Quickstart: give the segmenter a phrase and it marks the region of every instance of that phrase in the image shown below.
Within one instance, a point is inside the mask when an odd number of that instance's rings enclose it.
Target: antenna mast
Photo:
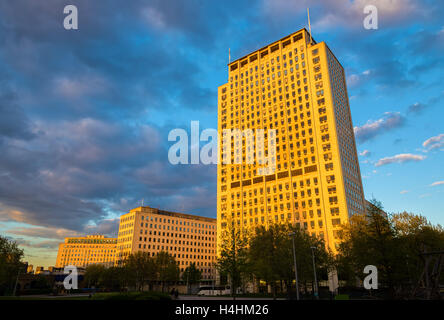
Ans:
[[[309,29],[310,40],[310,44],[312,44],[312,40],[311,29],[310,17],[309,8],[307,8],[308,21]]]

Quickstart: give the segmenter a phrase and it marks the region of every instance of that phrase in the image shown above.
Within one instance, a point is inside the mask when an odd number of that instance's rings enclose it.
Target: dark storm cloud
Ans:
[[[218,41],[210,24],[220,19],[209,19],[194,9],[207,9],[205,3],[193,2],[134,1],[124,6],[118,1],[97,2],[85,1],[73,1],[79,10],[79,30],[69,31],[63,29],[63,3],[53,0],[44,3],[21,1],[2,3],[0,9],[2,31],[1,36],[3,63],[14,68],[28,82],[22,94],[28,108],[46,118],[80,118],[86,114],[93,117],[128,118],[142,115],[146,109],[170,109],[177,108],[204,109],[216,106],[215,89],[209,90],[200,79],[201,69],[199,55],[208,54],[212,43]],[[41,95],[37,101],[31,98],[37,94]]]
[[[44,131],[29,144],[24,144],[17,152],[12,144],[3,145],[6,152],[0,159],[0,167],[5,175],[0,187],[0,202],[7,210],[2,215],[9,219],[34,225],[55,226],[78,231],[84,230],[87,223],[91,221],[99,222],[107,217],[104,206],[95,200],[102,199],[112,202],[126,201],[119,208],[121,213],[136,205],[144,197],[147,204],[159,206],[167,205],[171,209],[182,206],[177,198],[177,193],[188,195],[189,209],[197,208],[199,214],[211,209],[208,203],[193,202],[192,196],[200,196],[200,189],[193,189],[194,186],[213,192],[215,185],[215,169],[208,166],[173,166],[168,163],[167,146],[163,145],[162,137],[166,137],[168,133],[161,133],[163,129],[145,125],[134,128],[97,120],[85,119],[72,123],[63,123],[40,130]],[[13,166],[15,158],[23,159],[19,165]],[[94,228],[85,230],[91,233]],[[21,157],[16,156],[20,151]]]
[[[318,1],[308,0],[296,1],[274,0],[264,0],[265,15],[277,23],[277,28],[294,30],[294,24],[307,25],[306,7],[310,7],[311,24],[314,38],[320,41],[324,40],[348,70],[346,74],[350,83],[350,92],[353,96],[373,94],[376,89],[378,93],[385,92],[399,92],[422,85],[413,67],[416,65],[426,67],[429,65],[417,62],[417,55],[408,55],[412,50],[414,42],[420,41],[421,36],[410,30],[413,21],[426,25],[434,21],[438,23],[442,21],[438,12],[442,12],[443,6],[433,1],[405,0],[391,1],[387,0],[373,1],[369,0],[351,1],[334,0],[328,1]],[[365,17],[363,10],[366,5],[375,5],[378,10],[378,30],[366,30],[363,26],[363,21]],[[427,58],[442,60],[442,56],[436,51]],[[356,66],[360,67],[352,73],[348,73]],[[426,47],[432,45],[428,43]]]
[[[111,237],[117,237],[120,219],[118,218],[114,218],[116,219],[105,219],[100,221],[95,225],[89,225],[84,229],[84,233],[89,234],[98,234],[105,235]]]
[[[0,91],[0,138],[2,137],[22,139],[30,139],[33,137],[33,133],[30,131],[30,127],[29,120],[21,107],[17,105],[15,101],[16,97],[14,93],[10,92],[2,93]]]
[[[41,249],[57,249],[59,245],[60,241],[53,240],[49,240],[36,242],[28,240],[21,238],[13,238],[13,239],[18,245],[30,248]]]
[[[5,71],[0,69],[0,146],[2,138],[8,138],[28,140],[34,137],[32,130],[32,125],[28,117],[21,106],[17,103],[17,92],[10,86],[9,81],[11,78]]]
[[[211,215],[215,202],[215,171],[213,167],[197,166],[172,166],[167,163],[167,132],[175,126],[175,119],[170,119],[170,128],[154,126],[156,119],[150,118],[151,111],[170,111],[182,108],[197,110],[216,110],[216,88],[208,88],[201,78],[201,58],[209,59],[218,44],[216,24],[225,23],[226,9],[203,2],[132,1],[124,5],[119,1],[72,1],[79,8],[79,30],[67,31],[62,28],[64,2],[58,1],[32,2],[19,0],[0,3],[0,75],[9,74],[0,91],[0,144],[2,152],[0,159],[0,219],[17,221],[39,226],[76,232],[113,234],[116,230],[117,220],[106,219],[110,213],[122,213],[139,204],[143,197],[146,204],[194,213]],[[213,19],[198,10],[211,10]]]
[[[41,238],[61,240],[65,238],[63,237],[76,236],[80,235],[75,232],[64,229],[37,227],[26,227],[28,228],[20,227],[16,227],[14,228],[5,230],[10,234],[12,234],[21,236]]]
[[[6,233],[16,236],[24,236],[29,238],[38,239],[56,239],[58,243],[62,241],[66,237],[72,237],[81,236],[87,234],[100,234],[105,235],[111,237],[115,237],[117,234],[119,222],[119,217],[114,219],[104,219],[100,221],[93,225],[86,226],[83,230],[77,231],[70,230],[62,228],[46,227],[15,227],[10,229],[6,229]]]

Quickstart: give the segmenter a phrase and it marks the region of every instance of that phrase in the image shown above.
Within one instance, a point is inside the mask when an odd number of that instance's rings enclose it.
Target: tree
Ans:
[[[89,288],[94,287],[100,287],[102,282],[103,276],[104,273],[106,268],[102,265],[98,264],[94,264],[87,266],[85,271],[84,280],[86,284]]]
[[[347,280],[351,281],[355,278],[362,278],[365,265],[375,265],[378,269],[378,279],[381,284],[389,289],[392,295],[394,287],[394,270],[397,253],[397,243],[391,222],[387,216],[382,210],[382,204],[373,198],[366,214],[358,215],[353,215],[350,219],[350,223],[342,226],[341,234],[342,240],[339,251],[338,259],[342,270],[347,270],[352,272]]]
[[[11,294],[14,290],[14,288],[19,272],[25,272],[24,265],[21,261],[24,254],[23,250],[19,248],[16,242],[8,240],[7,238],[0,236],[0,295]]]
[[[294,233],[295,249],[297,259],[298,277],[301,284],[303,284],[305,294],[307,291],[307,283],[311,284],[311,291],[314,292],[314,282],[313,255],[315,259],[316,274],[318,279],[326,279],[328,276],[328,271],[333,267],[334,261],[333,255],[328,247],[322,238],[310,234],[305,230],[291,225],[289,226],[290,232]],[[294,267],[292,266],[292,271],[290,280],[294,278]],[[293,247],[289,236],[289,241],[287,245]],[[291,251],[291,262],[293,265],[293,252]],[[289,272],[287,268],[287,273]]]
[[[400,285],[406,284],[406,287],[411,291],[422,279],[422,273],[427,265],[426,262],[426,253],[444,251],[444,230],[440,225],[434,226],[424,217],[420,215],[416,215],[412,213],[403,212],[392,215],[392,219],[395,233],[401,245],[399,249],[403,253],[404,263],[400,264],[404,276],[401,280]],[[441,281],[443,281],[443,275],[441,275]],[[428,270],[430,275],[432,270]],[[398,290],[402,291],[403,287]]]
[[[180,277],[180,270],[174,257],[165,251],[161,251],[156,254],[155,260],[155,264],[157,272],[157,278],[161,283],[162,288],[162,292],[165,292],[165,286],[169,283],[178,281]]]
[[[51,287],[50,282],[49,284],[48,278],[44,275],[37,275],[37,276],[31,283],[31,288],[34,289],[50,289]]]
[[[120,291],[126,286],[128,275],[124,267],[117,266],[113,266],[113,267],[106,268],[102,274],[102,277],[100,282],[103,287],[108,290],[115,291]]]
[[[444,249],[444,231],[441,226],[433,226],[423,216],[411,214],[405,212],[389,216],[383,212],[381,203],[373,199],[365,214],[351,216],[349,225],[342,226],[341,235],[342,240],[337,258],[340,275],[350,282],[357,278],[363,279],[363,270],[366,265],[376,265],[378,272],[378,281],[382,287],[387,288],[389,293],[392,298],[402,295],[406,286],[411,288],[418,280],[424,267],[423,252],[440,251]]]
[[[227,229],[221,232],[221,238],[219,250],[219,256],[217,260],[216,267],[222,275],[226,275],[229,277],[231,290],[231,294],[235,300],[237,290],[242,284],[242,276],[246,274],[248,269],[247,261],[248,263],[247,255],[248,237],[246,232],[239,227],[235,227],[234,222],[229,221],[227,225]]]
[[[202,272],[198,269],[196,267],[195,263],[193,262],[185,269],[182,275],[182,280],[187,282],[187,289],[189,293],[191,286],[192,285],[197,283],[201,280],[202,276]]]
[[[271,285],[274,299],[276,297],[277,283],[275,282],[284,279],[285,269],[291,269],[292,263],[291,264],[292,259],[289,261],[290,254],[288,242],[288,227],[284,225],[277,225],[271,225],[267,230],[265,227],[261,226],[255,229],[255,233],[250,240],[248,254],[251,270],[256,278],[262,280]]]
[[[420,215],[416,215],[412,213],[408,213],[404,211],[405,212],[394,214],[392,216],[393,225],[399,236],[406,236],[419,233],[426,227],[432,227],[431,223],[427,219],[427,218]],[[439,225],[437,228],[443,230]]]
[[[152,282],[156,280],[156,272],[158,265],[154,258],[150,257],[147,252],[138,251],[128,256],[124,267],[131,285],[132,284],[135,286],[136,290],[143,291],[143,288],[146,282],[148,282],[151,290]]]
[[[278,282],[284,282],[288,292],[294,279],[294,264],[292,236],[295,240],[295,248],[297,259],[298,275],[300,283],[305,283],[310,280],[313,284],[314,276],[312,258],[312,247],[316,258],[316,266],[317,272],[325,273],[332,261],[331,254],[327,251],[324,243],[321,239],[311,236],[304,231],[289,224],[273,224],[267,228],[260,226],[256,228],[254,233],[250,238],[248,255],[251,269],[256,278],[265,281],[271,285],[274,299],[276,295],[277,286]],[[290,233],[295,234],[290,237]]]

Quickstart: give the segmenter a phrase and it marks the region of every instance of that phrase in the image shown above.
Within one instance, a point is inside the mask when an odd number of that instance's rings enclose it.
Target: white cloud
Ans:
[[[369,156],[370,156],[371,152],[369,150],[365,150],[361,152],[360,151],[359,155],[364,157]]]
[[[409,154],[399,154],[397,155],[383,158],[378,161],[375,165],[377,167],[393,163],[401,163],[413,161],[421,161],[425,159],[426,157],[421,155]]]
[[[442,147],[444,147],[444,133],[443,133],[436,136],[430,138],[424,141],[422,145],[428,151],[441,148]]]
[[[385,24],[390,25],[408,21],[411,17],[425,15],[427,8],[418,0],[356,0],[352,1],[336,0],[320,1],[322,0],[301,0],[297,1],[279,0],[263,0],[263,8],[265,13],[273,18],[288,16],[294,17],[297,13],[306,15],[305,11],[307,7],[311,7],[310,14],[313,28],[324,30],[332,27],[336,27],[340,26],[348,28],[363,28],[363,20],[366,15],[362,12],[367,5],[373,5],[377,7],[378,11],[379,21],[383,21]]]
[[[434,187],[432,186],[444,185],[444,181],[435,181],[437,182],[433,182],[430,186],[431,186]]]
[[[356,139],[362,142],[369,140],[382,133],[402,126],[405,122],[405,118],[398,112],[386,112],[383,117],[379,119],[374,121],[370,120],[365,124],[359,127],[357,126],[353,128],[355,133]]]
[[[153,27],[157,28],[158,29],[165,29],[166,27],[166,23],[164,15],[158,10],[154,8],[149,7],[142,10],[142,15],[146,22]]]
[[[351,88],[354,87],[359,86],[362,82],[364,80],[370,75],[371,71],[370,70],[366,70],[361,73],[354,73],[347,77],[347,86]]]
[[[399,193],[402,194],[406,194],[410,191],[406,190],[403,190]]]
[[[360,80],[360,79],[359,75],[355,74],[351,74],[351,75],[347,77],[347,85],[348,87],[352,87],[358,85]]]

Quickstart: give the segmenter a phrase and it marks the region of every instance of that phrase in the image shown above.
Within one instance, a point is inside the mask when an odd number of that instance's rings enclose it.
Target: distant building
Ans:
[[[86,267],[92,264],[101,264],[105,266],[113,266],[116,252],[117,238],[106,238],[102,235],[91,235],[84,237],[70,237],[66,238],[64,243],[59,244],[59,248],[56,263],[56,268],[62,268],[68,265],[73,265],[77,267]]]
[[[27,273],[33,273],[34,272],[33,267],[33,265],[28,265],[27,268]]]
[[[35,274],[39,274],[43,273],[44,269],[44,267],[42,266],[37,266],[35,272]]]
[[[366,209],[366,213],[367,212],[372,209],[378,209],[380,213],[386,217],[388,216],[386,212],[383,210],[378,208],[373,204],[367,200],[365,200]]]
[[[64,268],[48,267],[48,270],[46,270],[42,267],[37,267],[35,274],[29,273],[19,274],[18,278],[17,287],[17,291],[21,294],[26,294],[31,293],[33,289],[44,290],[57,290],[63,289],[63,282],[68,273],[64,273]],[[82,280],[84,279],[85,269],[83,268],[77,268],[78,280],[78,284],[82,286]]]
[[[214,264],[216,257],[216,219],[187,214],[165,211],[145,206],[133,209],[128,213],[121,216],[120,221],[117,245],[117,249],[116,264],[122,264],[127,257],[131,254],[138,251],[147,252],[150,256],[154,256],[161,251],[165,251],[174,256],[179,265],[180,271],[183,272],[190,264],[194,262],[197,268],[201,270],[203,279],[211,280],[215,278]]]
[[[39,266],[37,267],[36,268],[35,275],[49,275],[51,272],[49,270],[45,270],[44,267],[40,266]]]

